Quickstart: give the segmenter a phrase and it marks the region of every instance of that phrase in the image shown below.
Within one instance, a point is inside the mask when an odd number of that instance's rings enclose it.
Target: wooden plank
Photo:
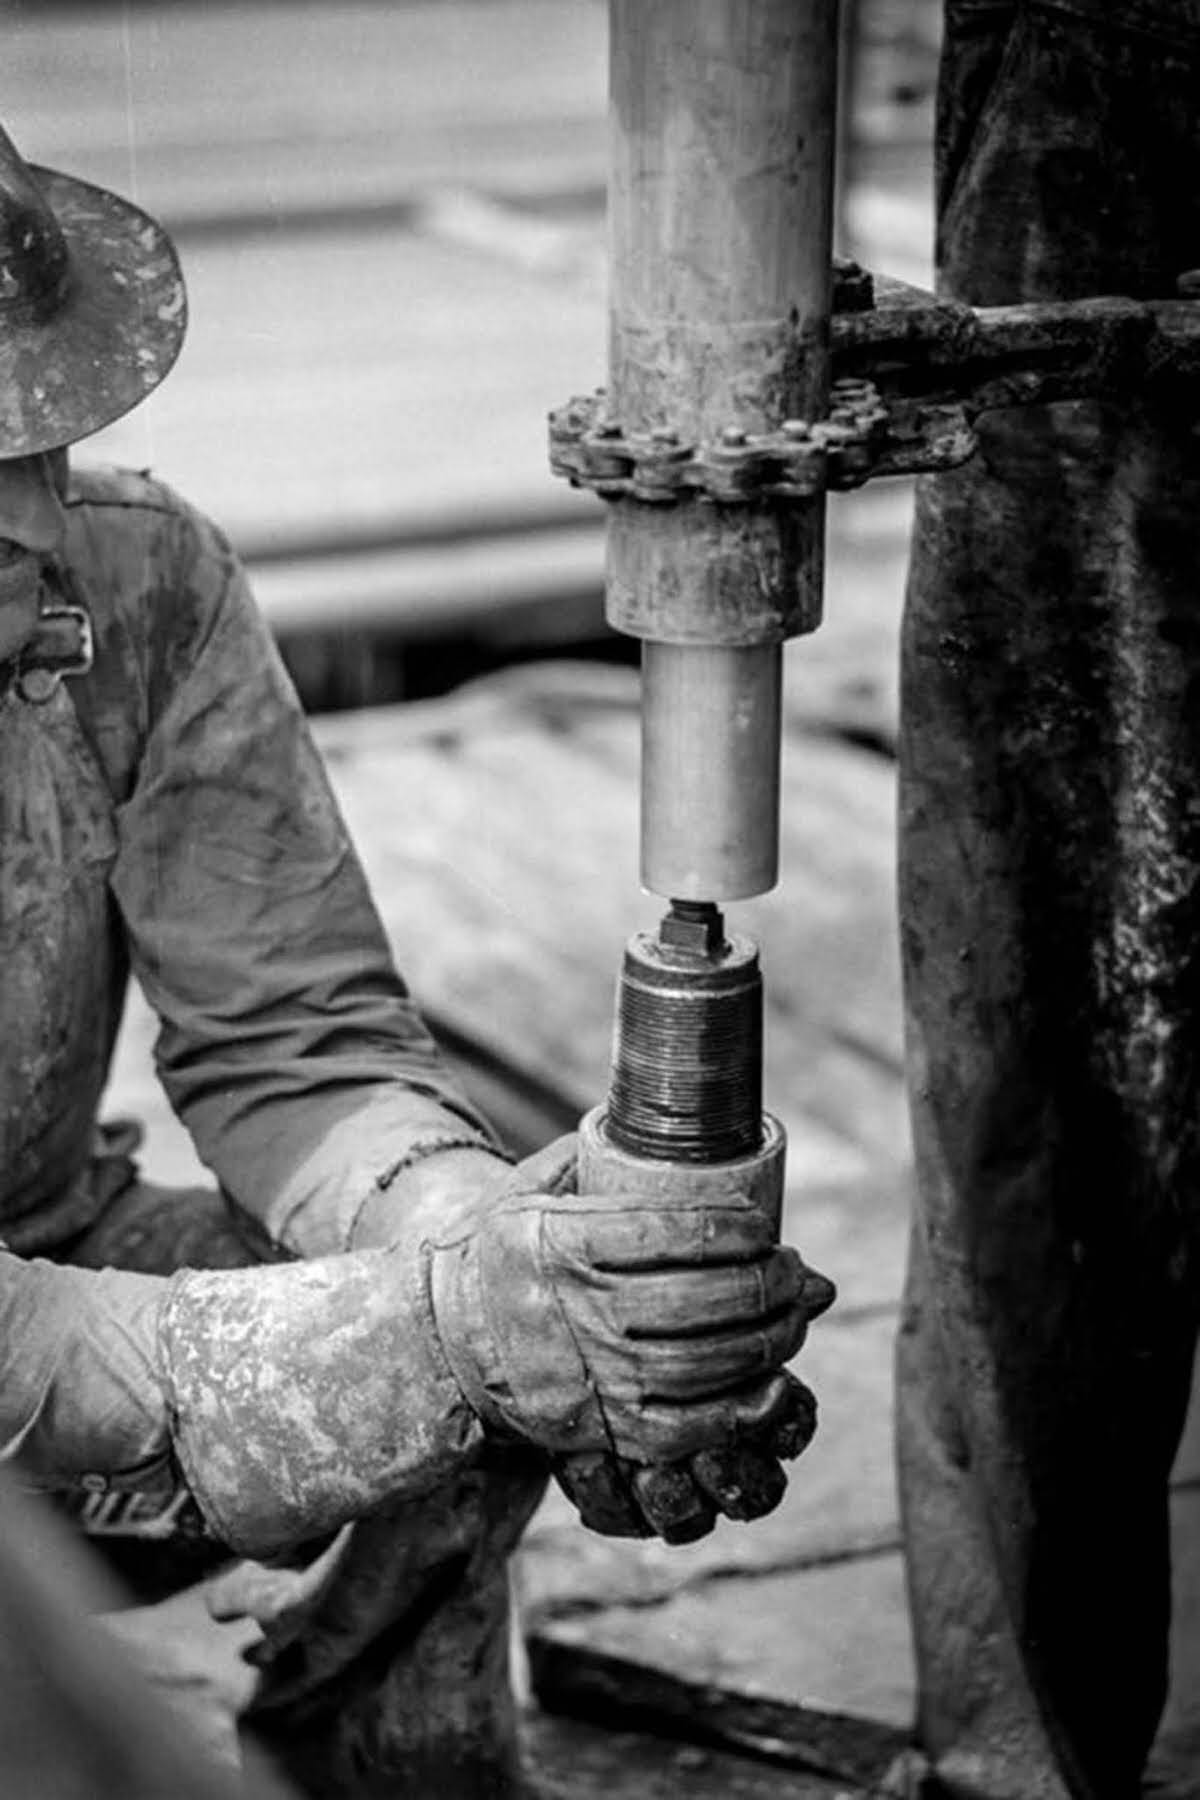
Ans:
[[[820,1775],[856,1790],[881,1787],[908,1746],[910,1733],[873,1720],[750,1696],[735,1690],[676,1676],[552,1633],[534,1633],[527,1639],[533,1691],[545,1709],[621,1729],[632,1726],[713,1748],[751,1755],[777,1767]]]
[[[687,1800],[850,1800],[845,1783],[773,1769],[744,1757],[724,1754],[650,1734],[616,1730],[534,1711],[523,1722],[522,1743],[532,1800],[677,1800],[686,1793]]]
[[[605,1608],[558,1622],[544,1633],[556,1642],[634,1662],[682,1681],[825,1711],[851,1714],[907,1731],[913,1720],[915,1682],[900,1552],[800,1572],[770,1571],[754,1576],[709,1581],[656,1606]]]

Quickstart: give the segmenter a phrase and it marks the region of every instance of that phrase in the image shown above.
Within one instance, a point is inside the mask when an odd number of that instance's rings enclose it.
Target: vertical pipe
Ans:
[[[642,880],[651,892],[675,899],[739,900],[768,891],[777,879],[782,654],[780,645],[678,647],[649,640],[642,647]]]
[[[776,429],[786,418],[821,416],[829,382],[829,304],[837,82],[838,0],[611,0],[610,407],[628,434],[672,428],[688,443]],[[713,829],[679,860],[661,845],[684,843],[671,821],[704,817],[729,733],[714,734],[711,706],[718,693],[777,693],[780,643],[820,622],[825,504],[819,497],[801,507],[724,507],[693,499],[664,508],[618,500],[609,513],[607,608],[610,624],[648,642],[643,769],[643,878],[656,892],[717,899],[741,897],[773,885],[777,855],[778,714],[732,740],[743,767],[736,791],[724,783],[731,811],[748,813],[742,830]],[[772,795],[772,809],[744,803],[755,795]],[[687,662],[696,645],[706,649],[704,667]],[[723,669],[720,650],[738,653]]]
[[[621,418],[638,430],[671,424],[689,435],[708,435],[730,426],[759,431],[822,407],[827,387],[831,224],[837,85],[837,0],[611,0],[610,390]]]

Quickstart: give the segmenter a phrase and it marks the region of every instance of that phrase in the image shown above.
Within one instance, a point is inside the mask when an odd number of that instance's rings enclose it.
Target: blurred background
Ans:
[[[322,709],[436,693],[490,667],[548,653],[627,659],[601,621],[601,504],[549,477],[544,443],[547,409],[604,379],[606,12],[601,0],[398,0],[333,4],[278,0],[215,4],[7,0],[0,107],[23,154],[115,188],[163,219],[179,242],[191,294],[191,332],[177,371],[152,401],[80,454],[153,469],[219,520],[251,566],[256,588],[310,707]],[[840,248],[919,281],[929,277],[929,170],[938,0],[857,0],[846,8]]]

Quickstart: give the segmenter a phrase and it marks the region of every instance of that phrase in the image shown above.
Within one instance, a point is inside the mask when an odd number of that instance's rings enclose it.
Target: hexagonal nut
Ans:
[[[719,953],[725,938],[720,914],[716,912],[703,918],[689,917],[671,910],[660,922],[658,934],[659,940],[664,946],[689,951],[706,956],[713,956]]]

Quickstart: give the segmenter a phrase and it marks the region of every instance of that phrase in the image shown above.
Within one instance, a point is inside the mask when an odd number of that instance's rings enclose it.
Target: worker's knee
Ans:
[[[361,1791],[362,1779],[401,1781],[422,1793],[424,1779],[443,1796],[501,1795],[516,1789],[516,1711],[510,1665],[511,1625],[509,1559],[543,1492],[546,1478],[543,1459],[523,1450],[493,1456],[421,1499],[396,1504],[343,1532],[315,1589],[298,1611],[280,1589],[274,1609],[260,1606],[262,1680],[247,1723],[304,1787],[330,1796]],[[231,1576],[216,1587],[228,1603]]]

